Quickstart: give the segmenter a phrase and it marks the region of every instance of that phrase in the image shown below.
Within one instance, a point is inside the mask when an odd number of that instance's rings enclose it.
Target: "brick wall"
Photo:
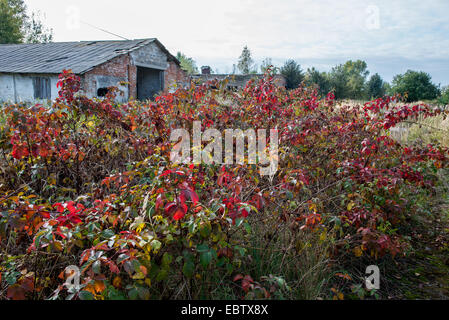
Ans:
[[[165,91],[169,91],[175,87],[176,84],[178,88],[181,86],[188,86],[190,83],[190,79],[188,76],[181,68],[177,63],[173,61],[169,61],[169,66],[168,68],[165,72],[165,83],[164,87]]]
[[[125,54],[101,65],[82,75],[82,88],[85,94],[90,97],[96,97],[98,88],[104,87],[117,86],[119,82],[130,82],[126,87],[118,87],[126,94],[118,99],[122,101],[127,101],[128,99],[137,98],[137,68],[134,64],[134,58],[129,54]],[[164,90],[167,91],[174,88],[177,83],[177,87],[184,86],[188,86],[190,83],[190,79],[187,75],[176,62],[168,60],[168,67],[164,73]],[[151,57],[148,57],[148,62],[152,62]],[[142,60],[142,53],[140,53],[140,57]]]
[[[113,59],[110,61],[96,67],[82,76],[82,88],[86,95],[90,97],[94,97],[97,96],[97,88],[104,87],[117,86],[121,82],[130,82],[130,84],[126,86],[118,86],[126,95],[121,100],[128,100],[130,96],[135,97],[136,91],[136,67],[130,64],[130,60],[128,55],[123,55]]]

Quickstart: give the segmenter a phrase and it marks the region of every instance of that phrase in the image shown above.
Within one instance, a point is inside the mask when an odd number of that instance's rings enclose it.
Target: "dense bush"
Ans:
[[[135,299],[222,298],[230,297],[263,298],[301,297],[315,298],[321,294],[305,288],[327,281],[322,276],[330,261],[342,255],[380,257],[407,253],[410,219],[419,209],[413,195],[422,190],[432,191],[436,181],[435,171],[448,166],[448,150],[435,145],[403,147],[389,137],[388,130],[404,120],[418,115],[429,117],[442,113],[426,105],[398,106],[395,98],[377,99],[362,106],[335,108],[333,94],[319,100],[316,90],[301,88],[291,91],[275,87],[269,74],[258,82],[253,81],[238,92],[227,92],[225,82],[197,85],[158,97],[155,102],[116,104],[113,89],[104,100],[92,100],[78,94],[80,80],[68,71],[60,76],[60,95],[51,106],[20,104],[6,106],[1,112],[1,169],[0,184],[1,298]],[[260,177],[257,165],[172,165],[170,134],[174,129],[185,128],[190,131],[194,120],[202,121],[203,128],[279,129],[279,172],[273,177]],[[65,268],[71,264],[82,270],[82,291],[67,291],[63,285]]]
[[[438,87],[431,82],[431,76],[424,72],[420,72],[409,70],[404,74],[395,76],[393,80],[391,89],[392,93],[397,93],[406,96],[408,102],[414,102],[424,100],[431,100],[435,99],[440,95],[440,91]]]

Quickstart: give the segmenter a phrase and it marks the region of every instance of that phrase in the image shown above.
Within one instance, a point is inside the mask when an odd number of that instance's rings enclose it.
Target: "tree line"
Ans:
[[[361,60],[350,60],[334,67],[328,72],[322,72],[313,67],[303,71],[300,64],[292,59],[287,60],[282,67],[274,67],[271,58],[265,58],[259,68],[255,63],[250,50],[245,45],[236,65],[234,64],[232,73],[249,74],[265,73],[271,67],[274,73],[281,73],[286,79],[286,89],[294,89],[301,85],[316,87],[322,96],[332,91],[337,99],[370,100],[379,98],[388,95],[401,94],[409,102],[424,100],[437,100],[442,104],[449,104],[449,88],[447,87],[441,89],[439,85],[433,84],[430,74],[420,71],[409,70],[403,74],[396,75],[391,84],[386,81],[377,73],[370,76],[367,63]],[[184,70],[190,74],[198,73],[198,69],[193,59],[186,56],[178,52],[178,57]]]

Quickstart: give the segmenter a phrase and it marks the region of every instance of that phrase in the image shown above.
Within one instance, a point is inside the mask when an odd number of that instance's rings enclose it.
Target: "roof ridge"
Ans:
[[[91,40],[71,41],[59,41],[43,43],[16,43],[4,44],[0,44],[0,46],[32,46],[43,45],[62,44],[71,44],[80,43],[107,42],[123,42],[121,43],[128,42],[134,42],[138,41],[142,42],[151,40],[152,41],[157,40],[157,38],[144,38],[140,39],[119,40]]]

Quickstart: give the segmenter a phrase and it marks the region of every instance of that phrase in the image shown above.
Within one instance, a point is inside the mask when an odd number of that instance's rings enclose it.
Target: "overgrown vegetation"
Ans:
[[[198,85],[159,97],[154,102],[117,104],[112,89],[104,100],[91,100],[79,94],[80,82],[69,70],[60,76],[60,95],[51,106],[21,104],[7,105],[1,110],[0,243],[0,299],[336,299],[384,296],[382,292],[368,292],[363,288],[365,267],[372,264],[395,268],[392,260],[401,260],[414,252],[418,235],[413,230],[440,216],[430,200],[439,196],[441,176],[449,166],[448,149],[437,144],[403,146],[390,137],[389,130],[407,119],[445,116],[444,112],[424,104],[412,106],[398,104],[398,97],[385,97],[357,106],[336,108],[333,93],[319,99],[317,89],[301,87],[291,91],[274,86],[271,74],[237,92],[227,91],[225,82]],[[279,129],[279,170],[274,177],[260,177],[257,165],[172,165],[169,158],[174,143],[169,140],[171,131],[183,127],[191,132],[194,120],[202,121],[202,128]],[[73,265],[81,269],[81,288],[68,290],[64,285],[66,268]]]

